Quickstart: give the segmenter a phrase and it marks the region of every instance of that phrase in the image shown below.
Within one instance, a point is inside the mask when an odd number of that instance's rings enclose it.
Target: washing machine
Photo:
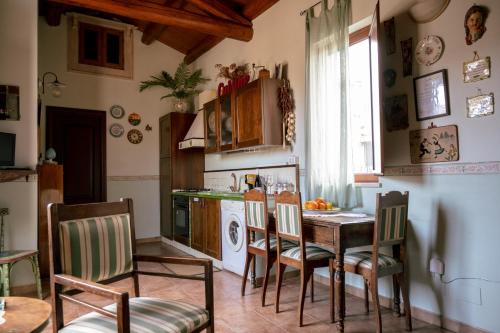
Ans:
[[[246,235],[244,202],[240,201],[222,200],[220,205],[221,209],[222,232],[222,256],[223,268],[242,276],[244,271],[244,267],[246,256]]]

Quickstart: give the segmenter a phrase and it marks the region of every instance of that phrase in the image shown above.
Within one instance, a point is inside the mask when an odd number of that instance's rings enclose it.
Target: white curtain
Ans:
[[[308,198],[314,198],[320,196],[332,201],[341,208],[351,208],[357,205],[355,192],[350,133],[350,124],[348,112],[348,66],[349,34],[348,29],[351,19],[351,0],[335,0],[332,8],[328,9],[327,0],[323,0],[320,16],[315,17],[313,8],[308,10],[306,20],[306,65],[307,86],[306,93],[307,182]]]

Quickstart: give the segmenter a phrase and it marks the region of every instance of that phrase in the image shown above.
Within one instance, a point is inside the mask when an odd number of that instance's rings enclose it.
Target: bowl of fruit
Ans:
[[[332,202],[328,201],[327,202],[324,198],[318,197],[313,200],[309,200],[304,203],[303,211],[306,213],[316,213],[325,214],[337,212],[341,209],[339,208],[334,206]]]

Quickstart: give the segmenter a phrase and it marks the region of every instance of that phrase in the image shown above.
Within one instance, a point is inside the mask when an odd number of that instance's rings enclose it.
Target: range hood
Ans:
[[[192,124],[185,137],[184,136],[184,140],[178,143],[178,149],[185,149],[205,147],[204,128],[204,114],[203,105],[208,102],[216,98],[216,90],[207,90],[200,93],[198,97],[198,112],[195,119]]]

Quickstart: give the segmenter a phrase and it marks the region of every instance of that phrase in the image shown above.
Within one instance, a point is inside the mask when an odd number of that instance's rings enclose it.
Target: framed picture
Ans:
[[[416,116],[418,121],[445,116],[450,114],[448,89],[447,70],[443,69],[429,74],[414,78],[414,89]]]
[[[490,115],[494,113],[494,93],[484,94],[466,98],[467,112],[467,117],[472,118]]]
[[[385,100],[384,105],[385,123],[387,131],[403,130],[409,127],[408,116],[408,110],[407,95],[398,95],[400,96],[387,97]]]
[[[20,120],[19,103],[19,99],[20,91],[19,86],[0,85],[0,120]]]
[[[422,163],[443,162],[456,161],[459,159],[458,132],[456,125],[447,125],[449,126],[434,127],[426,129],[416,130],[410,131],[410,145],[411,163]]]
[[[491,64],[490,57],[484,57],[486,58],[479,59],[469,62],[464,62],[463,67],[464,83],[474,82],[477,81],[489,78],[490,76],[490,70]]]

